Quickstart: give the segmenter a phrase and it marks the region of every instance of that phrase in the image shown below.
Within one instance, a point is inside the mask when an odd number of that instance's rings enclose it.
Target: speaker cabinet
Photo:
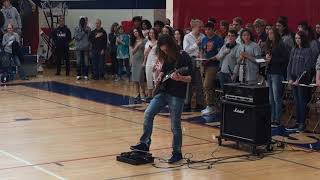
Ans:
[[[252,105],[233,102],[227,101],[223,101],[222,116],[221,126],[220,131],[221,131],[220,136],[222,139],[226,139],[239,142],[251,144],[255,146],[264,145],[270,143],[271,139],[271,120],[270,105]]]

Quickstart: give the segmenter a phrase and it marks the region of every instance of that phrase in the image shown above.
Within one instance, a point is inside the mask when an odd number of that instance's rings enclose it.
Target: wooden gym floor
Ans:
[[[210,179],[219,180],[299,180],[303,179],[318,180],[320,176],[320,156],[319,152],[297,151],[297,147],[289,146],[283,151],[278,151],[259,160],[251,161],[240,159],[231,159],[235,162],[214,164],[211,169],[199,170],[191,169],[186,166],[166,169],[156,168],[151,165],[133,166],[115,161],[116,155],[129,150],[129,146],[136,143],[142,131],[143,112],[135,111],[125,108],[67,95],[38,89],[27,86],[17,84],[0,88],[0,179],[46,180],[53,179],[83,179],[96,180],[109,179],[132,179],[173,180],[186,179],[191,180],[195,179],[202,180]],[[224,146],[218,148],[215,136],[219,135],[219,129],[183,122],[183,153],[192,153],[192,160],[211,158],[213,153],[215,157],[222,157],[247,154],[247,152]],[[31,82],[38,82],[55,81],[77,86],[89,88],[124,95],[134,96],[134,89],[126,82],[98,81],[76,82],[74,77],[56,77],[49,73],[31,80]],[[171,152],[171,142],[170,121],[165,117],[156,117],[153,135],[153,142],[151,151],[155,157],[168,158]],[[168,165],[157,161],[158,166],[168,167]],[[194,166],[200,166],[205,164],[197,164]],[[13,83],[20,83],[18,80]]]

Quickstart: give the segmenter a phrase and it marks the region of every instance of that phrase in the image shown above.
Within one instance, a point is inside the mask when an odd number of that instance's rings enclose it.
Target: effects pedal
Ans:
[[[152,154],[147,152],[133,151],[129,152],[124,152],[117,156],[116,160],[121,162],[133,165],[140,165],[152,163],[154,162],[154,157],[152,157]]]

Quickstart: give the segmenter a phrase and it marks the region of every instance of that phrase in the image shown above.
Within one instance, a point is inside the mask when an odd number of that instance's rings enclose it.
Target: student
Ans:
[[[221,49],[216,57],[221,63],[221,69],[218,75],[220,83],[220,87],[223,88],[224,84],[233,82],[235,79],[235,72],[237,61],[237,53],[239,46],[239,45],[236,41],[238,35],[236,31],[234,30],[229,30],[227,38],[227,41]]]
[[[174,37],[176,41],[178,46],[179,46],[181,50],[183,49],[183,45],[184,33],[181,29],[176,29],[174,33]]]
[[[66,69],[66,76],[69,76],[70,72],[70,68],[69,51],[69,44],[71,40],[71,33],[69,29],[65,24],[65,20],[63,16],[59,17],[59,26],[53,31],[51,35],[55,45],[56,60],[57,68],[56,75],[58,75],[59,76],[61,72],[61,62],[64,61],[65,61]]]
[[[225,40],[228,34],[229,28],[229,23],[225,20],[221,20],[220,23],[219,32],[218,30],[218,35],[224,40]]]
[[[10,24],[8,24],[7,31],[6,35],[5,33],[2,40],[2,46],[4,47],[4,51],[5,53],[8,57],[12,57],[13,60],[15,65],[17,66],[19,75],[21,80],[28,80],[23,69],[21,67],[21,61],[23,61],[23,56],[20,50],[21,46],[20,45],[20,38],[18,34],[14,32],[14,27]]]
[[[146,76],[148,93],[148,97],[146,98],[146,102],[149,103],[153,97],[154,81],[155,83],[156,79],[154,72],[153,74],[153,69],[157,61],[157,57],[156,53],[157,45],[158,35],[157,31],[153,28],[151,29],[150,29],[148,37],[149,38],[146,44],[145,43],[144,57],[144,61],[143,63],[146,68]]]
[[[241,17],[235,17],[232,22],[232,28],[237,31],[238,35],[237,42],[239,44],[243,43],[241,41],[241,39],[240,35],[243,29],[242,30],[243,20]]]
[[[1,10],[2,14],[3,13],[5,20],[4,24],[2,27],[2,31],[5,33],[7,30],[8,24],[12,24],[12,25],[14,28],[14,30],[12,30],[20,35],[21,35],[21,31],[22,27],[21,18],[19,13],[16,8],[12,6],[11,1],[12,0],[4,0],[3,3],[3,7]]]
[[[167,26],[167,25],[163,27],[161,31],[161,34],[167,34],[171,36],[175,36],[174,35],[173,29],[169,26]]]
[[[292,85],[293,91],[294,100],[296,109],[296,118],[297,120],[296,125],[288,129],[296,129],[299,131],[304,131],[305,127],[306,113],[307,109],[307,105],[310,94],[310,88],[301,86],[298,84],[310,84],[312,80],[312,71],[314,71],[315,63],[313,56],[312,51],[308,42],[308,38],[305,32],[299,31],[295,36],[295,47],[291,50],[290,59],[287,69],[287,77],[290,85]]]
[[[110,73],[114,76],[114,80],[118,78],[117,75],[119,67],[117,57],[116,59],[117,53],[117,49],[116,40],[118,33],[119,24],[117,23],[113,23],[110,29],[110,32],[108,36],[109,44],[109,54],[111,58],[112,66],[111,65],[112,73]]]
[[[308,42],[309,40],[311,51],[312,49],[314,59],[317,59],[319,54],[320,49],[319,48],[319,42],[316,38],[315,36],[315,32],[313,30],[311,26],[310,27],[306,21],[303,21],[298,24],[298,31],[304,31],[308,37]]]
[[[201,33],[201,30],[203,26],[203,22],[200,20],[196,19],[191,21],[190,23],[192,30],[190,33],[185,35],[183,43],[183,48],[185,52],[187,52],[192,59],[193,66],[192,79],[191,88],[189,88],[189,93],[187,96],[187,104],[186,106],[188,110],[191,105],[191,103],[192,91],[194,91],[196,95],[196,110],[202,109],[203,107],[203,102],[204,98],[203,95],[203,91],[202,78],[200,70],[200,63],[195,60],[200,57],[200,50],[202,41],[205,36]]]
[[[282,41],[281,36],[279,32],[276,28],[273,28],[268,31],[268,37],[266,43],[266,48],[267,52],[266,56],[267,66],[267,80],[269,88],[269,101],[271,105],[271,121],[273,125],[278,126],[280,125],[283,110],[282,109],[283,102],[282,101],[283,97],[282,96],[284,87],[282,83],[285,79],[287,67],[289,59],[289,54],[288,50],[285,45]]]
[[[273,27],[273,25],[272,24],[267,24],[265,28],[265,32],[268,36],[269,29],[270,31]]]
[[[282,36],[282,40],[285,44],[287,46],[289,53],[291,50],[294,46],[294,42],[291,32],[289,31],[288,24],[288,18],[286,17],[280,16],[277,21],[276,23],[276,27],[281,35]]]
[[[104,79],[104,61],[106,52],[107,44],[107,34],[105,30],[103,29],[101,20],[97,18],[96,23],[96,28],[90,34],[89,39],[91,43],[92,49],[91,54],[92,52],[92,57],[93,75],[93,79],[95,80]]]
[[[162,21],[156,20],[158,21],[154,21],[154,27],[159,34],[162,30],[162,29],[165,25]]]
[[[146,40],[143,36],[141,29],[134,29],[133,32],[133,36],[132,34],[130,42],[131,56],[132,54],[130,61],[132,65],[131,70],[132,75],[131,73],[132,82],[134,82],[136,90],[137,95],[135,99],[136,101],[140,101],[141,99],[140,88],[143,94],[143,98],[146,98],[146,95],[144,82],[145,78],[144,71],[144,67],[143,63],[144,59],[144,51]]]
[[[265,46],[268,35],[265,30],[266,24],[266,23],[263,19],[259,19],[259,18],[255,20],[253,26],[254,24],[254,29],[256,33],[256,37],[255,38],[256,42],[260,47],[263,51],[263,55],[265,55]]]
[[[190,57],[184,52],[180,53],[180,51],[174,40],[172,36],[166,35],[160,35],[157,45],[159,58],[164,60],[164,64],[162,68],[161,73],[157,80],[157,84],[161,81],[164,75],[182,67],[188,67],[188,71],[182,75],[175,72],[168,81],[164,84],[162,89],[157,93],[148,106],[144,114],[143,133],[140,138],[140,141],[137,145],[131,146],[131,149],[135,151],[141,151],[146,152],[150,149],[153,125],[154,118],[167,104],[170,110],[171,125],[171,129],[173,136],[172,145],[172,149],[173,149],[171,158],[168,161],[168,163],[174,163],[179,161],[183,159],[182,152],[182,140],[181,115],[183,110],[185,94],[186,94],[187,83],[191,81],[191,75],[190,77],[192,67],[191,66]]]
[[[117,37],[116,37],[117,55],[118,67],[117,74],[118,74],[116,79],[114,80],[117,81],[122,80],[122,76],[124,67],[125,65],[127,76],[128,78],[130,75],[130,69],[129,60],[130,56],[129,51],[129,45],[130,39],[129,35],[124,32],[123,26],[119,26],[118,33]]]
[[[238,60],[237,61],[237,66],[236,73],[239,77],[239,81],[244,83],[253,84],[257,83],[258,81],[259,64],[256,61],[256,59],[261,57],[261,49],[258,44],[254,42],[253,36],[250,30],[246,29],[243,29],[240,35],[241,37],[241,43],[237,53]]]
[[[143,20],[142,23],[142,32],[145,38],[148,39],[148,34],[150,30],[152,27],[151,22],[148,20]]]
[[[315,28],[316,34],[316,38],[320,43],[320,23],[319,23],[317,24],[316,24]]]
[[[136,16],[132,18],[133,25],[133,29],[141,29],[142,27],[142,16]]]
[[[90,46],[89,39],[89,35],[91,31],[89,27],[87,26],[86,21],[84,17],[81,17],[79,21],[79,26],[75,28],[74,33],[74,37],[76,49],[77,65],[77,80],[81,80],[82,75],[85,80],[88,80],[88,70],[89,62],[88,58],[89,54],[89,44]]]
[[[316,84],[319,88],[320,86],[320,54],[317,60],[316,67]]]
[[[223,45],[224,44],[224,40],[217,35],[215,33],[214,23],[207,23],[205,26],[205,31],[206,37],[203,38],[201,47],[202,51],[202,55],[205,59],[209,59],[209,61],[203,63],[204,71],[204,76],[203,89],[204,91],[206,108],[201,111],[202,115],[208,115],[214,113],[214,108],[215,98],[214,100],[215,94],[215,82],[217,78],[217,74],[219,70],[220,63],[215,56],[217,55],[220,49]]]

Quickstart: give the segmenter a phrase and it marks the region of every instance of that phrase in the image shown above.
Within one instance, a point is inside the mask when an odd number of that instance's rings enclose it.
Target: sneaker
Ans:
[[[88,76],[84,76],[85,81],[86,80],[89,80]]]
[[[271,123],[271,127],[275,128],[280,126],[281,125],[279,121],[274,121]]]
[[[132,146],[130,146],[130,149],[134,151],[147,152],[149,152],[149,146],[147,144],[143,143],[139,143],[139,144]]]
[[[209,115],[214,113],[215,112],[213,107],[212,106],[208,106],[203,110],[202,109],[201,114],[204,115]]]
[[[299,128],[299,124],[297,124],[292,127],[286,128],[286,130],[291,131],[297,131]]]
[[[183,159],[182,154],[182,153],[173,152],[171,157],[168,161],[169,164],[171,164],[179,161]]]
[[[305,130],[305,125],[303,124],[299,124],[298,128],[298,132],[304,132]]]
[[[77,76],[76,78],[77,80],[81,80],[81,76]]]

